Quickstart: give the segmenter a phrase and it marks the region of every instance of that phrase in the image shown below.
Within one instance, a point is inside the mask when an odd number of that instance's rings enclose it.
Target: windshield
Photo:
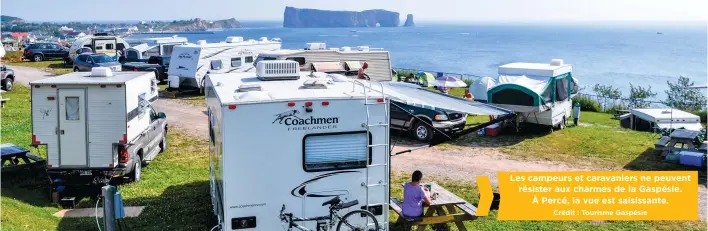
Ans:
[[[108,56],[106,55],[94,55],[96,56],[91,56],[92,60],[96,63],[104,63],[113,62],[114,60]]]
[[[276,57],[272,57],[259,55],[254,62],[253,65],[256,66],[258,62],[262,61],[263,60],[277,60],[277,58]]]

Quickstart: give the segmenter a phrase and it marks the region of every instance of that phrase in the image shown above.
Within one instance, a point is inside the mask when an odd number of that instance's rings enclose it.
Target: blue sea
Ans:
[[[328,47],[355,46],[364,45],[385,49],[391,52],[393,67],[431,71],[468,74],[472,76],[497,76],[497,66],[512,62],[536,62],[547,63],[554,58],[559,58],[574,66],[574,75],[586,89],[589,93],[593,84],[608,84],[618,87],[628,95],[630,83],[636,86],[651,87],[653,91],[658,92],[657,100],[663,100],[668,81],[675,81],[681,76],[689,77],[697,84],[707,84],[707,35],[706,24],[610,24],[517,24],[465,24],[419,23],[417,27],[377,28],[282,28],[280,22],[242,22],[246,28],[218,31],[211,34],[182,34],[192,42],[203,39],[212,42],[222,41],[228,36],[242,36],[247,39],[263,37],[277,37],[282,39],[284,48],[302,49],[307,42],[326,42]],[[137,35],[143,37],[154,37],[160,35]]]

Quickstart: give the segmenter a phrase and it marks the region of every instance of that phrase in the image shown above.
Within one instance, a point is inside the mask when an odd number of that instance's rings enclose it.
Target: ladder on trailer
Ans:
[[[390,133],[389,105],[386,100],[383,83],[377,82],[381,86],[381,91],[376,91],[372,89],[371,81],[368,81],[368,86],[354,79],[355,87],[357,84],[361,85],[364,91],[364,100],[366,111],[366,123],[361,125],[367,130],[367,147],[371,149],[373,153],[375,149],[385,149],[385,154],[382,163],[375,163],[370,159],[372,155],[367,155],[366,162],[366,180],[361,185],[366,188],[366,202],[365,207],[368,212],[371,205],[369,194],[369,189],[373,187],[386,187],[390,181],[390,176],[386,170],[389,166],[390,154],[390,146],[389,131]],[[385,175],[384,180],[374,183],[370,183],[369,178],[370,168],[384,168]],[[389,119],[385,121],[377,123],[371,119],[371,108],[376,106],[383,106],[384,114],[384,119]],[[372,141],[373,135],[369,136],[368,134],[373,134],[371,129],[384,129],[384,143],[373,143]],[[380,205],[382,210],[382,215],[387,217],[389,202],[386,196],[389,192],[384,191],[383,196],[382,203],[376,205],[376,206]],[[389,222],[378,223],[383,230],[387,230]],[[371,98],[370,92],[381,92],[381,97],[375,97]]]

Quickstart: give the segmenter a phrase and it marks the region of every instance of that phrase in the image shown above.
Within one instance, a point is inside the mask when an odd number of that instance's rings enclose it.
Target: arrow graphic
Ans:
[[[478,185],[478,189],[480,194],[480,199],[477,210],[475,215],[479,217],[480,216],[488,216],[489,210],[492,203],[494,197],[490,181],[488,176],[477,176],[476,179]]]

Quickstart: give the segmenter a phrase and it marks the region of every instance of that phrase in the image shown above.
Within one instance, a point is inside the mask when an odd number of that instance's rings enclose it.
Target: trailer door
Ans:
[[[65,166],[87,166],[87,127],[85,89],[58,89],[59,101],[59,129],[60,165]]]

